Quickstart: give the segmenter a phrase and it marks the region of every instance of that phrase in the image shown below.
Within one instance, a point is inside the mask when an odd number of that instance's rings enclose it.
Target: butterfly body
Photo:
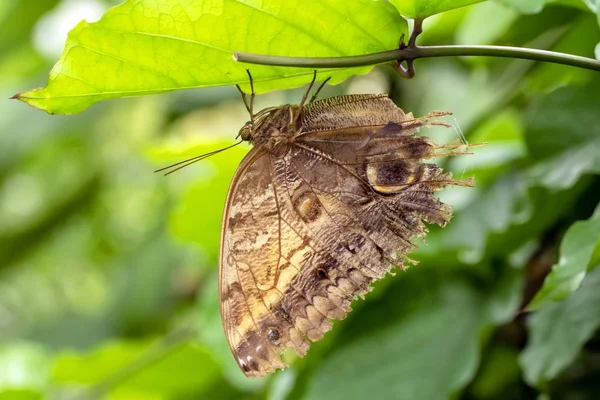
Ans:
[[[312,342],[320,340],[332,327],[332,320],[345,318],[354,299],[368,292],[373,281],[380,279],[395,266],[403,268],[406,254],[415,247],[413,240],[426,234],[425,222],[445,225],[451,216],[450,208],[433,196],[433,192],[449,185],[472,185],[469,181],[456,181],[434,164],[423,163],[422,160],[435,157],[438,149],[428,138],[414,135],[420,127],[437,124],[430,119],[446,113],[433,113],[424,118],[417,119],[401,110],[385,95],[347,95],[316,101],[303,106],[289,105],[262,110],[240,132],[241,138],[252,143],[253,147],[238,169],[230,187],[223,222],[220,258],[220,286],[221,312],[226,335],[237,363],[247,376],[261,376],[287,366],[279,356],[290,348],[303,357]]]

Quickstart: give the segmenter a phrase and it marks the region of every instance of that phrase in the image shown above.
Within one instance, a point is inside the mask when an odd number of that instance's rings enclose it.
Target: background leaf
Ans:
[[[363,335],[336,343],[332,351],[317,368],[304,399],[361,399],[367,396],[381,397],[390,396],[399,399],[425,398],[430,399],[444,399],[465,385],[472,377],[479,361],[478,350],[483,329],[489,324],[505,322],[517,306],[511,299],[518,290],[513,280],[500,279],[504,283],[492,291],[497,303],[483,301],[481,294],[459,279],[446,277],[420,270],[420,277],[410,273],[394,285],[394,295],[389,295],[377,301],[384,304],[396,304],[397,310],[379,310],[378,329],[373,329],[368,320],[352,321],[349,327],[362,325]],[[388,321],[380,320],[387,315]]]
[[[409,18],[417,18],[421,19],[450,10],[477,3],[485,1],[486,0],[391,0],[391,3],[397,7],[401,14]]]
[[[593,260],[593,252],[600,243],[600,206],[589,220],[574,223],[567,232],[561,244],[559,263],[553,266],[551,272],[546,278],[543,286],[526,309],[530,311],[540,309],[553,301],[562,300],[568,297],[570,293],[576,290],[584,279],[588,269],[596,266],[590,264]]]
[[[525,378],[529,384],[540,387],[547,384],[549,380],[555,377],[569,365],[579,353],[582,345],[593,335],[600,325],[600,292],[598,288],[600,284],[600,268],[596,268],[586,278],[580,288],[564,301],[547,306],[533,315],[528,324],[530,335],[530,340],[520,359]]]
[[[115,392],[115,396],[131,397],[136,392],[138,396],[147,395],[154,395],[173,396],[196,392],[208,387],[218,378],[218,366],[210,357],[206,351],[190,343],[184,343],[162,356],[152,363],[152,367],[136,370],[124,378],[120,378],[112,388]],[[113,378],[112,373],[133,364],[151,346],[160,346],[162,343],[134,342],[124,342],[112,343],[90,354],[83,355],[75,354],[63,354],[58,357],[53,369],[53,375],[55,380],[60,383],[77,384],[94,383],[106,381],[111,382]],[[177,376],[176,380],[171,378]]]
[[[539,161],[530,171],[530,177],[534,182],[550,188],[559,189],[572,186],[583,174],[600,173],[600,127],[594,123],[596,111],[593,100],[600,89],[600,79],[593,79],[589,86],[583,87],[561,89],[534,102],[528,114],[527,123],[529,127],[527,138],[527,143],[533,156]],[[548,118],[551,114],[560,118]]]

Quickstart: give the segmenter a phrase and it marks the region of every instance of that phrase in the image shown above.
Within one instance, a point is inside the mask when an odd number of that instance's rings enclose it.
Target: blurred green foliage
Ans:
[[[234,87],[211,88],[103,102],[76,116],[51,116],[17,102],[2,101],[0,120],[0,399],[365,399],[499,399],[562,398],[592,399],[600,397],[600,253],[600,74],[588,71],[521,60],[468,58],[418,60],[416,79],[404,82],[385,66],[324,90],[323,96],[362,92],[388,92],[403,109],[422,115],[434,109],[452,109],[454,130],[433,129],[424,133],[446,143],[462,132],[470,142],[488,142],[471,155],[442,161],[457,177],[476,175],[476,189],[452,188],[439,194],[455,208],[455,218],[446,229],[432,229],[425,244],[410,256],[420,264],[377,283],[365,301],[356,301],[353,312],[289,369],[263,379],[246,379],[231,356],[220,322],[217,282],[217,263],[221,216],[229,182],[247,147],[236,147],[164,178],[152,170],[230,144],[248,116]],[[593,57],[600,35],[594,1],[540,1],[525,8],[519,1],[484,2],[433,16],[426,20],[421,44],[494,44],[536,47]],[[0,3],[0,91],[7,97],[25,89],[43,85],[58,54],[49,55],[44,40],[55,34],[52,29],[78,1],[6,0]],[[271,92],[257,98],[257,107],[297,102],[304,89]],[[106,10],[117,1],[85,0]],[[533,312],[524,311],[534,297]]]

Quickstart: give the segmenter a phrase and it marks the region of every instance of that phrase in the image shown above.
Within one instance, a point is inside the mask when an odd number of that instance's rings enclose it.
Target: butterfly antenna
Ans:
[[[330,77],[329,77],[323,81],[317,90],[311,98],[309,102],[310,103],[314,102],[316,99],[318,95],[327,82],[332,78]]]
[[[192,164],[207,158],[211,156],[221,152],[227,150],[240,144],[242,142],[241,140],[234,144],[214,151],[197,156],[184,160],[160,169],[154,171],[155,173],[170,170],[163,175],[165,176],[169,175],[186,167]]]

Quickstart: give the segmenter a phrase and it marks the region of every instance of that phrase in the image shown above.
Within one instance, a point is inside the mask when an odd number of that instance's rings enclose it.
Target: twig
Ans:
[[[535,60],[577,67],[596,71],[600,71],[600,61],[594,59],[562,53],[544,50],[517,47],[474,45],[449,45],[445,46],[428,46],[400,49],[357,56],[314,58],[273,56],[239,52],[233,53],[234,60],[245,63],[276,66],[312,68],[346,68],[378,64],[398,60],[412,60],[420,58],[457,56],[479,56],[513,58]]]

